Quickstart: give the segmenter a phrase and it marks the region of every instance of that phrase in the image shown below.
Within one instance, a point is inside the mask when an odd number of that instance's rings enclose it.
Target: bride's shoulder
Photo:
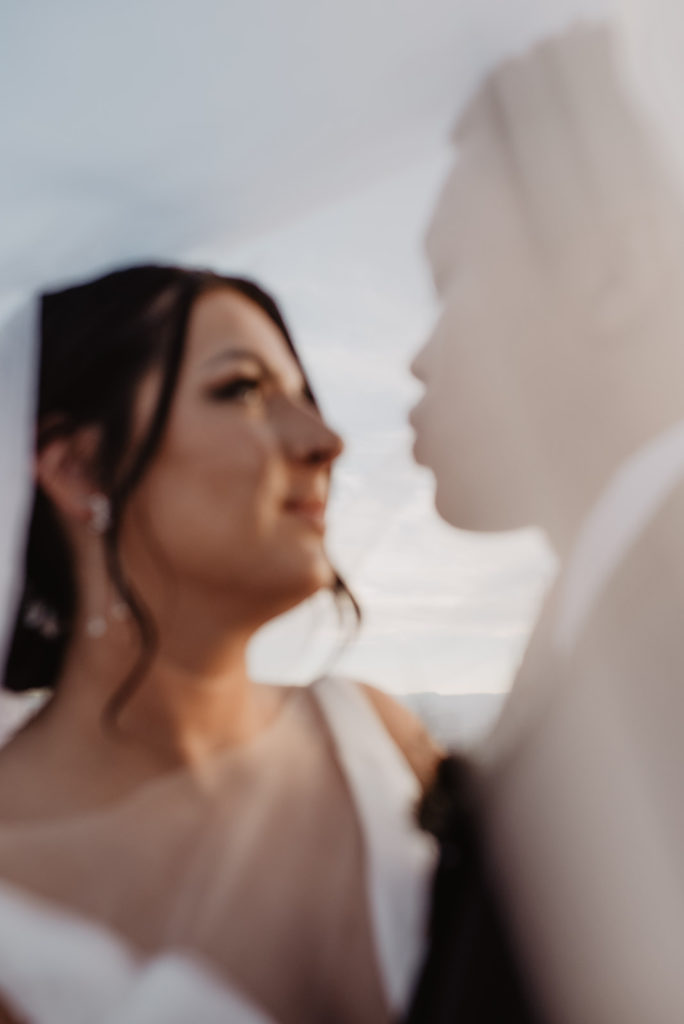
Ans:
[[[5,738],[0,745],[0,823],[4,823],[34,817],[38,818],[51,811],[53,798],[58,786],[58,774],[51,751],[51,746],[42,742],[39,728],[34,730],[32,722],[28,727],[22,728]]]
[[[33,753],[26,750],[25,745],[15,737],[0,747],[0,824],[22,818],[25,814],[27,806],[34,803],[40,791],[41,768]]]
[[[432,784],[438,764],[444,755],[443,751],[433,738],[421,720],[401,702],[386,692],[374,686],[360,682],[358,686],[370,702],[392,739],[404,755],[423,788],[426,789]]]

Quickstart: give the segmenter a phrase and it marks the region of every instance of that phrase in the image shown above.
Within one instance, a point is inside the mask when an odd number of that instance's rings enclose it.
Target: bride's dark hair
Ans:
[[[156,452],[165,429],[181,367],[190,312],[199,295],[218,288],[230,288],[254,302],[276,324],[303,373],[311,399],[315,401],[286,324],[275,301],[252,280],[175,267],[147,265],[116,271],[94,281],[43,296],[37,443],[38,450],[57,436],[67,436],[88,425],[99,428],[99,445],[93,467],[94,482],[111,501],[111,525],[104,536],[109,571],[114,586],[131,609],[141,637],[141,655],[137,665],[116,694],[109,711],[114,715],[142,679],[156,648],[155,623],[126,578],[119,555],[119,538],[122,510]],[[55,688],[72,633],[78,595],[71,547],[48,497],[36,487],[26,553],[23,591],[7,660],[4,685],[14,691]],[[156,407],[145,435],[132,447],[132,415],[138,387],[145,375],[157,365],[162,368],[162,383]],[[38,604],[58,628],[52,637],[30,625],[31,612]],[[359,617],[359,607],[340,576],[335,577],[334,591]]]

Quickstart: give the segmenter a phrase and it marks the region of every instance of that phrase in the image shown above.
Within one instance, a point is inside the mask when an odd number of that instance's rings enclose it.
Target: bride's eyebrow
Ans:
[[[235,361],[244,361],[248,360],[259,366],[263,373],[272,376],[273,374],[271,369],[260,356],[252,351],[245,349],[226,349],[217,353],[205,360],[202,364],[203,368],[211,368],[224,362]]]

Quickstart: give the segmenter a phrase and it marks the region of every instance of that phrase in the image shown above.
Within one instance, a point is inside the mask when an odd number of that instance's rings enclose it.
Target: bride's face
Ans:
[[[427,237],[427,252],[442,308],[431,336],[411,367],[426,391],[410,417],[416,433],[414,452],[417,461],[433,470],[436,481],[436,507],[444,519],[461,528],[483,530],[516,528],[534,520],[531,495],[538,468],[534,466],[535,432],[552,368],[548,366],[548,330],[539,296],[541,281],[528,232],[500,155],[494,151],[491,135],[473,135],[465,142],[440,196]]]
[[[122,555],[144,592],[161,588],[169,600],[175,590],[198,595],[208,607],[263,620],[293,605],[332,581],[332,572],[324,547],[325,520],[331,465],[342,449],[340,438],[323,421],[307,393],[303,374],[278,328],[259,307],[240,294],[227,288],[210,291],[197,300],[190,318],[184,361],[162,444],[125,510],[121,543]],[[159,392],[159,377],[150,377],[141,387],[136,414],[140,429],[144,432]]]

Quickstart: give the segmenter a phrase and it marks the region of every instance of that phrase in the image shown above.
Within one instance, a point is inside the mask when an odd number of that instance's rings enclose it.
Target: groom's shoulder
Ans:
[[[600,595],[579,641],[575,658],[581,662],[591,659],[606,659],[633,671],[653,670],[657,666],[661,673],[680,672],[684,666],[684,482],[670,496],[625,555]]]
[[[365,683],[360,683],[361,689],[370,702],[391,738],[403,754],[424,790],[431,784],[443,752],[431,736],[424,724],[409,708],[385,691]]]

